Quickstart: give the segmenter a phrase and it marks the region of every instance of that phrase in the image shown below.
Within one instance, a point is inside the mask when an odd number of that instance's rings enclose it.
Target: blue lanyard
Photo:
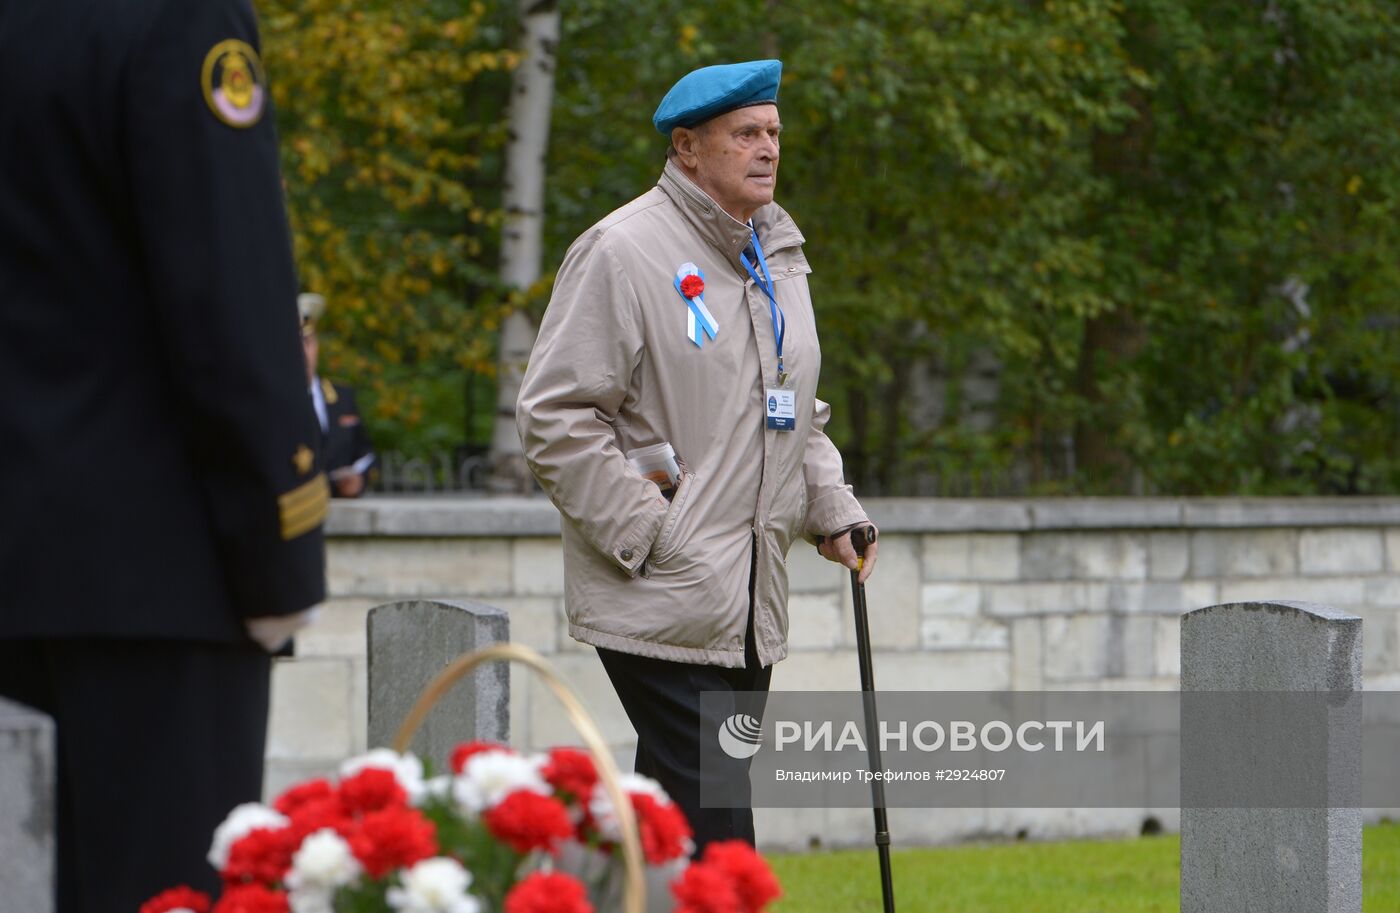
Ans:
[[[786,325],[785,316],[776,302],[774,286],[756,230],[751,227],[752,242],[758,265],[762,272],[761,276],[742,251],[740,255],[741,261],[754,281],[766,294],[770,303],[770,312],[776,344],[778,383],[782,383],[784,378],[783,347]]]

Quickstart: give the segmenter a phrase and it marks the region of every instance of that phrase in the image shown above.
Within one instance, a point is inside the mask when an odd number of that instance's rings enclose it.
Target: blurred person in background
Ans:
[[[315,293],[303,293],[297,297],[309,394],[321,428],[324,467],[331,481],[335,497],[357,498],[367,489],[376,457],[357,405],[353,389],[318,376],[319,342],[316,324],[325,310],[325,297]]]

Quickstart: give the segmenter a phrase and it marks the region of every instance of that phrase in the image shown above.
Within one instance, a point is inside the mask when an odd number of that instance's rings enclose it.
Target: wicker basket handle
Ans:
[[[438,700],[462,678],[479,665],[498,660],[520,663],[540,675],[564,708],[567,715],[592,755],[602,783],[616,812],[622,836],[622,846],[626,876],[623,888],[623,913],[643,913],[645,901],[642,855],[634,811],[621,786],[617,767],[598,727],[571,686],[564,681],[545,658],[531,648],[518,644],[502,643],[461,655],[436,676],[423,690],[395,737],[393,749],[401,754],[407,751],[415,733]]]

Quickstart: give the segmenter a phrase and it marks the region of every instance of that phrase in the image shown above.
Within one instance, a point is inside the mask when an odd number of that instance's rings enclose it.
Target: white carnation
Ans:
[[[258,828],[275,829],[287,826],[290,820],[268,806],[258,803],[246,803],[235,807],[216,829],[207,858],[216,871],[221,871],[226,867],[231,846],[247,835]]]
[[[512,792],[526,790],[549,796],[553,791],[540,772],[547,760],[542,756],[522,756],[509,751],[491,750],[472,755],[453,784],[453,797],[467,813],[475,815],[492,808]]]
[[[663,804],[671,804],[672,800],[658,781],[636,773],[624,773],[619,775],[619,785],[622,791],[627,794],[642,794],[651,796]]]
[[[333,905],[335,889],[353,882],[363,871],[346,841],[334,829],[324,828],[306,837],[292,858],[292,867],[286,879],[289,905],[292,913],[335,913]]]
[[[425,794],[422,761],[412,754],[401,755],[389,749],[378,748],[342,763],[339,772],[342,779],[349,778],[367,768],[376,768],[390,771],[408,796],[409,802],[415,806],[421,804]]]
[[[610,842],[621,841],[621,832],[614,806],[605,788],[600,782],[594,789],[589,802],[589,809],[601,837]],[[670,805],[672,801],[657,781],[635,773],[630,773],[619,776],[619,785],[624,795],[639,794],[652,796],[658,803]]]
[[[390,887],[385,896],[389,905],[400,913],[480,913],[483,907],[477,898],[467,893],[471,880],[471,874],[454,858],[436,857],[419,862],[402,875],[402,887]]]
[[[305,838],[292,858],[292,868],[286,880],[290,888],[335,888],[349,884],[357,878],[362,870],[348,843],[333,829],[323,828]]]
[[[425,782],[425,798],[440,799],[450,798],[452,794],[453,779],[451,775],[446,774],[433,777]]]

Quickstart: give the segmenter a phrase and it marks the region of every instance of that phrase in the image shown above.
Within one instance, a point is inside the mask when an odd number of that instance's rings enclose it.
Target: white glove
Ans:
[[[245,625],[249,636],[270,653],[275,653],[289,641],[296,631],[313,622],[319,616],[320,606],[314,606],[295,614],[245,619]]]

